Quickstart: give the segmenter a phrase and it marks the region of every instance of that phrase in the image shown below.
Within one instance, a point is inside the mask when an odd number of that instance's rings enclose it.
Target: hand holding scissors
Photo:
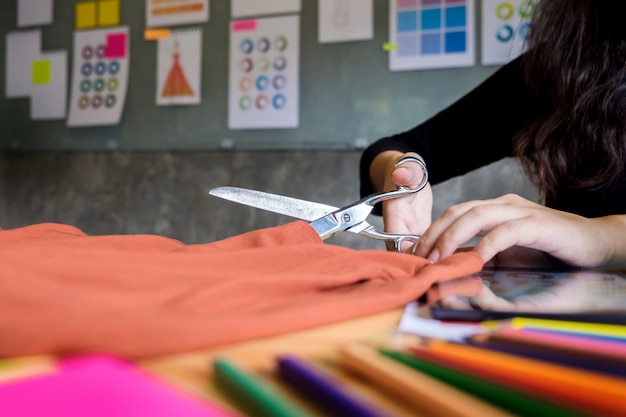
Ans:
[[[420,165],[424,173],[423,181],[414,189],[399,187],[394,190],[373,194],[341,208],[327,205],[259,191],[233,187],[218,187],[210,190],[209,194],[242,204],[309,221],[310,226],[314,228],[323,240],[347,231],[373,239],[392,242],[395,251],[401,252],[402,243],[406,241],[416,244],[420,240],[420,235],[387,233],[379,231],[366,220],[376,205],[387,200],[399,198],[419,192],[427,185],[428,177],[426,166],[420,159],[413,157],[405,157],[398,161],[397,165],[408,162],[415,162]]]

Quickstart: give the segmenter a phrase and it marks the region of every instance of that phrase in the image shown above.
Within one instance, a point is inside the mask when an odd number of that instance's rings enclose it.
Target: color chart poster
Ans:
[[[74,32],[74,45],[72,93],[69,108],[68,127],[107,125],[111,125],[119,123],[124,106],[127,88],[130,56],[129,41],[129,30],[126,26],[106,29],[99,29]]]
[[[202,50],[202,30],[197,28],[192,30],[178,30],[172,31],[169,37],[158,41],[157,80],[156,101],[157,105],[189,105],[201,103],[201,72]]]
[[[6,33],[6,98],[30,98],[30,114],[31,120],[57,120],[66,118],[67,96],[67,51],[41,52],[41,30],[36,30],[28,31],[12,32]]]
[[[529,0],[482,0],[482,65],[498,65],[507,63],[521,54],[523,50],[528,28],[536,7],[537,1]]]
[[[172,26],[205,22],[209,21],[209,0],[146,0],[146,27],[157,27]]]
[[[475,65],[474,39],[475,27],[474,0],[390,0],[390,29],[389,42],[393,47],[389,54],[389,69],[392,71],[471,66]]]
[[[300,23],[299,16],[285,16],[279,17],[232,21],[230,27],[229,104],[228,126],[232,129],[276,128],[296,128],[299,124],[299,37]]]

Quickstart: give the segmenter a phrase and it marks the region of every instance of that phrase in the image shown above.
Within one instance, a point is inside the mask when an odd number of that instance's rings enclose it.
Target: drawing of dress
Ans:
[[[160,97],[194,96],[195,95],[185,75],[183,68],[180,64],[180,57],[178,41],[177,43],[176,41],[173,56],[173,64],[169,72],[162,92]]]

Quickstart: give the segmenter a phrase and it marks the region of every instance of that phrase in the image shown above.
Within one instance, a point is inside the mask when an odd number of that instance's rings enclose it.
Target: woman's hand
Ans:
[[[450,255],[475,236],[483,236],[473,249],[479,253],[486,262],[491,260],[498,254],[514,247],[524,247],[541,251],[573,266],[590,267],[611,263],[616,263],[623,266],[626,258],[626,216],[609,216],[598,218],[587,218],[570,213],[548,208],[513,194],[509,194],[495,199],[471,201],[450,207],[428,228],[415,248],[415,254],[429,259],[434,262]]]
[[[432,215],[433,196],[431,187],[428,183],[425,188],[414,194],[400,198],[387,200],[383,204],[383,216],[384,230],[389,233],[421,235],[430,226]],[[396,166],[397,162],[403,157],[409,156],[421,159],[418,154],[412,153],[403,154],[399,152],[389,151],[379,155],[372,165],[371,176],[374,184],[376,185],[375,177],[379,179],[377,189],[387,191],[393,190],[401,186],[410,189],[416,189],[422,183],[424,176],[423,168],[415,162],[409,162]],[[403,251],[411,250],[413,248],[407,247]]]

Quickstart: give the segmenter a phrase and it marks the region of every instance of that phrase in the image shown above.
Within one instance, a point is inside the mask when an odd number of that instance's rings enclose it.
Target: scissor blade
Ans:
[[[318,219],[338,209],[333,206],[265,192],[236,187],[226,186],[210,189],[209,194],[231,201],[253,207],[296,218],[311,221]]]

